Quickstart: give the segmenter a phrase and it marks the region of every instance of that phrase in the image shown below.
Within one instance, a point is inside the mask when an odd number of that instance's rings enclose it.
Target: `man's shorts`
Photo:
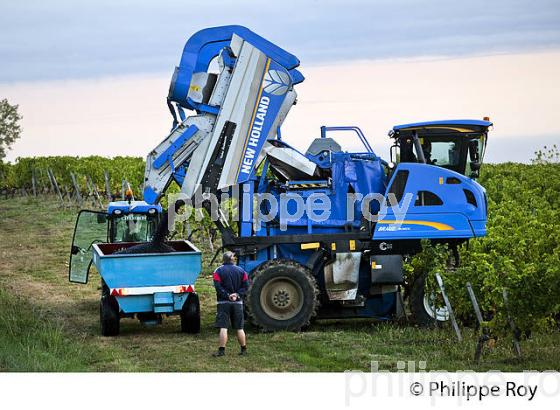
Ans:
[[[217,311],[215,325],[216,328],[232,328],[238,330],[243,329],[244,325],[244,320],[243,303],[225,302],[223,303],[218,303],[217,307]]]

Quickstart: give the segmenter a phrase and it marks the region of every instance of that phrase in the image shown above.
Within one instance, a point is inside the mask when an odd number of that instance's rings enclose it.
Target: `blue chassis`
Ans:
[[[405,191],[415,197],[421,191],[431,191],[444,200],[441,206],[417,206],[413,203],[401,225],[393,223],[398,217],[390,207],[386,216],[368,231],[369,237],[364,239],[363,232],[356,232],[362,222],[358,216],[349,225],[342,214],[343,206],[334,207],[334,213],[319,224],[303,217],[296,221],[289,221],[287,230],[281,231],[277,229],[278,221],[262,224],[253,232],[251,219],[239,221],[239,237],[231,237],[226,246],[240,252],[240,265],[250,273],[258,266],[272,259],[282,257],[306,264],[313,252],[300,250],[300,242],[314,242],[317,235],[337,235],[352,231],[366,246],[390,241],[401,254],[411,254],[417,250],[421,239],[448,242],[459,242],[486,234],[486,200],[484,188],[469,178],[445,168],[415,163],[400,163],[388,179],[384,167],[388,164],[376,156],[358,127],[321,127],[321,137],[325,138],[327,130],[356,132],[367,150],[362,153],[337,153],[328,158],[306,156],[320,167],[332,171],[331,186],[310,191],[300,190],[300,194],[307,199],[311,193],[322,192],[338,205],[350,186],[354,192],[365,195],[374,192],[387,194],[399,171],[409,172]],[[186,118],[184,109],[218,114],[220,108],[197,104],[186,97],[193,73],[206,71],[211,60],[227,47],[234,33],[239,34],[262,51],[289,73],[293,84],[301,83],[305,79],[297,69],[300,60],[242,26],[225,26],[202,30],[191,37],[185,45],[180,63],[172,79],[168,103],[174,119],[173,128],[178,124],[177,113],[182,121]],[[371,273],[368,265],[360,269],[359,293],[366,296],[365,306],[351,309],[352,316],[388,318],[396,311],[396,291],[374,296],[368,294]],[[243,183],[240,192],[246,186],[248,194],[271,192],[278,196],[282,190],[274,186],[264,177],[256,177],[255,169],[247,182]],[[492,123],[473,120],[454,120],[396,126],[395,130],[417,126],[454,124],[475,125],[487,129]],[[157,160],[159,165],[170,159],[172,155],[194,132],[187,130],[179,143],[175,144]],[[172,165],[176,182],[181,186],[186,172],[185,164]],[[252,214],[252,201],[241,202],[239,215]],[[276,243],[275,238],[292,235],[299,239],[291,243]],[[158,198],[149,189],[144,192],[144,199],[150,203]],[[474,206],[466,200],[466,191],[470,191],[477,202]],[[224,62],[231,67],[236,63],[232,56]],[[261,244],[254,252],[250,239]],[[321,287],[321,269],[315,275]],[[266,161],[261,175],[266,176],[268,166]],[[291,181],[294,185],[310,181]],[[239,245],[235,242],[242,242],[250,245]],[[371,212],[380,211],[373,206]],[[291,186],[290,191],[299,192]],[[276,136],[280,140],[280,129]],[[345,237],[352,238],[352,232]],[[265,244],[270,237],[270,245]]]

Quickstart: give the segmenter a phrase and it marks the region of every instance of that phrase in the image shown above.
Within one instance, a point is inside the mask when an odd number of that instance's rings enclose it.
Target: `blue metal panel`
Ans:
[[[254,184],[250,183],[246,183],[241,185],[242,200],[240,210],[240,236],[247,237],[252,235],[253,227],[253,212]]]
[[[324,220],[309,221],[308,208],[303,216],[297,220],[291,220],[291,217],[281,219],[287,222],[288,230],[283,232],[271,227],[268,235],[340,232],[351,225],[356,228],[360,227],[361,205],[360,201],[354,202],[354,220],[348,222],[348,217],[350,213],[347,209],[347,192],[354,192],[363,196],[373,193],[384,194],[386,186],[385,182],[386,178],[381,160],[373,154],[334,153],[331,158],[332,168],[332,182],[330,187],[319,187],[312,189],[295,189],[292,184],[302,184],[306,181],[292,181],[287,184],[290,188],[290,192],[295,192],[304,200],[307,206],[310,204],[309,199],[312,195],[323,194],[330,200],[331,205],[328,217]],[[289,198],[289,194],[283,197],[289,216],[296,214],[296,202],[292,200],[286,202],[285,199]],[[278,198],[284,191],[275,187],[270,187],[270,193]],[[379,203],[371,200],[371,212],[376,213],[379,208]],[[321,217],[325,214],[316,209],[312,209],[316,216]],[[259,191],[268,189],[268,184],[263,187],[259,186]],[[292,231],[304,227],[305,231]],[[315,180],[308,183],[315,183],[322,182]],[[268,208],[262,213],[267,214]]]
[[[360,317],[368,317],[375,318],[379,320],[390,320],[396,311],[397,292],[389,292],[370,297],[367,299],[364,307],[357,312]]]
[[[164,310],[155,310],[154,295],[150,294],[142,295],[120,296],[115,297],[119,305],[120,310],[127,314],[143,312],[170,313],[179,313],[190,294],[188,293],[184,293],[180,294],[171,294],[171,305],[167,305]]]
[[[253,116],[248,126],[248,130],[244,143],[242,160],[238,169],[237,183],[240,184],[249,180],[253,173],[257,158],[270,132],[291,85],[287,70],[281,65],[274,61],[269,59],[263,71],[259,95],[254,104]]]
[[[153,294],[153,304],[155,313],[172,313],[174,310],[174,300],[172,292],[157,292]]]
[[[132,213],[147,214],[150,209],[155,209],[157,213],[161,213],[162,209],[161,205],[150,204],[144,201],[131,201],[129,204],[129,201],[115,201],[109,203],[107,210],[108,213],[111,214],[118,210],[125,214]]]
[[[290,70],[299,66],[300,62],[297,57],[265,39],[247,28],[239,25],[229,25],[207,28],[199,31],[191,36],[184,47],[180,65],[193,67],[195,72],[206,71],[209,63],[223,47],[228,46],[234,33],[238,35],[285,67]]]
[[[125,313],[152,312],[153,310],[153,295],[135,295],[131,296],[117,296],[116,299],[119,305],[120,310],[121,310]]]
[[[432,126],[466,126],[489,127],[493,125],[492,122],[482,120],[462,119],[456,120],[449,120],[429,121],[425,122],[411,123],[393,126],[393,130],[396,131],[411,128],[425,127]]]
[[[162,254],[133,254],[101,255],[98,246],[93,246],[93,262],[102,277],[110,288],[122,288],[152,286],[166,286],[194,284],[201,270],[201,252],[177,252]]]
[[[389,184],[390,187],[398,172],[402,170],[409,171],[403,197],[399,203],[401,207],[407,194],[411,195],[411,201],[402,224],[398,224],[398,218],[392,208],[387,208],[387,214],[376,224],[373,239],[409,239],[432,238],[467,238],[477,236],[484,231],[486,220],[486,213],[484,197],[484,189],[476,182],[456,172],[443,168],[426,164],[408,163],[400,163],[397,168]],[[414,205],[419,191],[428,191],[436,195],[442,200],[443,205]],[[477,202],[477,206],[468,203],[465,194],[465,188],[472,192]],[[447,183],[448,176],[458,179],[460,183]],[[477,232],[473,231],[470,221],[477,221]]]
[[[155,204],[159,196],[151,187],[145,187],[143,193],[143,197],[147,204]]]
[[[399,224],[394,214],[390,213],[376,224],[373,239],[378,240],[413,239],[422,239],[427,238],[431,239],[444,238],[469,238],[475,236],[470,225],[468,220],[465,215],[458,213],[415,213],[409,212],[403,220],[402,224]]]
[[[299,59],[276,45],[261,37],[245,27],[236,25],[232,25],[204,29],[191,36],[185,45],[179,66],[175,70],[172,80],[168,99],[174,101],[188,109],[210,108],[197,106],[186,99],[193,73],[198,72],[206,72],[212,59],[216,57],[222,49],[229,46],[233,34],[237,34],[271,58],[287,70],[294,83],[302,82],[304,78],[295,68],[299,65]]]
[[[188,299],[190,297],[191,293],[184,293],[180,294],[175,294],[173,295],[174,299],[174,310],[179,312],[182,308],[184,304]]]
[[[480,237],[485,236],[487,232],[486,225],[487,220],[471,220],[470,223],[473,231],[476,237]]]
[[[194,136],[199,129],[195,125],[191,125],[174,141],[171,144],[159,157],[154,160],[153,165],[155,169],[159,169],[162,166],[168,161],[172,162],[172,157],[185,143],[187,141]],[[173,163],[171,168],[174,168]]]
[[[292,79],[293,84],[298,84],[304,81],[305,79],[305,77],[299,71],[295,69],[292,69],[288,71]]]

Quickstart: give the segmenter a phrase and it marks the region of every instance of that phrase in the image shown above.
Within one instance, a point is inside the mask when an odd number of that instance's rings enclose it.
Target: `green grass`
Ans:
[[[50,320],[45,313],[32,306],[26,301],[9,294],[0,288],[0,370],[45,371],[80,371],[88,369],[89,352],[84,352],[81,344],[67,344],[66,338],[60,325]]]
[[[494,349],[485,351],[481,364],[477,365],[472,360],[477,337],[472,329],[463,329],[465,340],[459,344],[450,329],[425,330],[395,323],[377,323],[366,320],[336,321],[318,321],[306,332],[261,333],[251,327],[247,328],[250,356],[238,358],[236,342],[231,334],[226,357],[217,359],[210,356],[217,344],[217,335],[213,326],[215,299],[211,276],[212,268],[209,263],[212,255],[204,241],[194,241],[204,252],[204,269],[196,285],[201,297],[202,313],[202,330],[200,335],[186,335],[179,332],[179,319],[175,317],[166,318],[161,326],[151,328],[142,326],[137,320],[123,319],[121,323],[121,336],[114,338],[100,337],[98,319],[99,279],[95,273],[87,285],[70,284],[67,279],[69,247],[76,213],[76,209],[63,209],[53,200],[41,203],[32,199],[17,198],[13,200],[0,200],[0,370],[11,371],[320,371],[369,370],[372,361],[378,361],[380,369],[397,370],[397,361],[426,361],[427,370],[499,370],[508,371],[560,369],[560,336],[558,332],[535,334],[531,340],[522,341],[523,359],[515,359],[509,340],[501,339]]]

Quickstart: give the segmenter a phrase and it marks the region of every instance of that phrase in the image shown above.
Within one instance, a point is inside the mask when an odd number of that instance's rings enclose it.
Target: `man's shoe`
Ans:
[[[214,357],[218,357],[225,356],[225,350],[219,350],[215,352],[211,355]]]
[[[240,349],[240,352],[237,354],[240,356],[246,356],[247,354],[247,349]]]

